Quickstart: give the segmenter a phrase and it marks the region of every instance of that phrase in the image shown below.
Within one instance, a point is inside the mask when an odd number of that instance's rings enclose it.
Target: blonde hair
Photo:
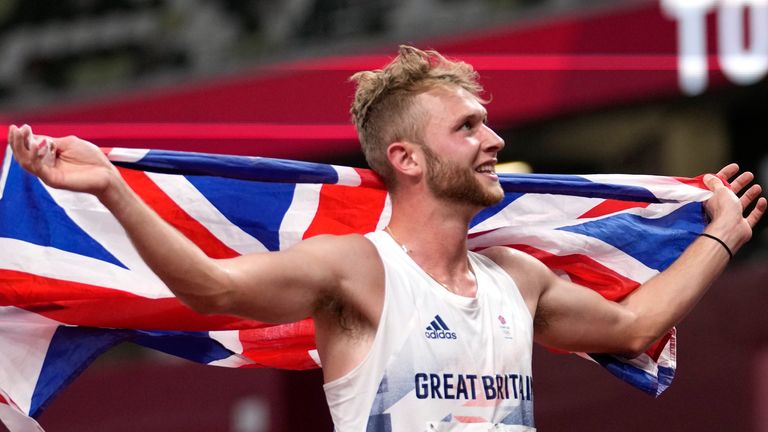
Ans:
[[[379,174],[388,186],[392,185],[393,175],[392,168],[387,158],[386,149],[389,144],[404,139],[420,143],[425,113],[419,111],[414,103],[415,97],[440,85],[452,85],[461,87],[480,99],[482,88],[478,81],[478,75],[470,65],[466,63],[447,59],[434,50],[423,51],[413,47],[401,45],[397,56],[381,70],[363,71],[355,74],[349,79],[357,83],[354,101],[350,109],[353,121],[356,126],[363,153],[370,167]]]

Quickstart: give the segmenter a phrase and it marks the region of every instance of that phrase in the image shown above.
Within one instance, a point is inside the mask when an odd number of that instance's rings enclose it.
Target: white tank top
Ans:
[[[469,253],[470,262],[477,278],[477,294],[475,298],[459,296],[448,291],[422,270],[387,233],[380,231],[366,236],[375,245],[383,262],[385,273],[385,300],[378,328],[370,351],[360,364],[344,376],[325,384],[324,388],[336,432],[365,431],[387,432],[448,431],[535,431],[533,415],[533,386],[531,372],[532,344],[532,318],[516,285],[507,273],[485,256]]]

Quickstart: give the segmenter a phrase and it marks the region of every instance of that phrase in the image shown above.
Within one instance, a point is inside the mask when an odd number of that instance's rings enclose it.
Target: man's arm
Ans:
[[[355,256],[364,256],[370,246],[358,236],[314,238],[284,252],[255,254],[224,260],[210,259],[193,243],[164,221],[136,195],[122,179],[118,171],[96,146],[74,137],[54,139],[56,157],[51,164],[43,161],[43,151],[38,152],[38,146],[44,145],[42,137],[34,137],[28,127],[18,128],[11,126],[9,133],[9,142],[20,165],[52,187],[93,194],[111,211],[125,229],[139,253],[149,266],[184,303],[201,313],[227,313],[269,322],[290,322],[312,315],[320,298],[326,294],[334,294],[349,276],[334,250],[359,250]]]
[[[666,270],[648,281],[619,303],[608,301],[595,292],[558,277],[537,260],[523,254],[497,251],[488,254],[503,265],[516,280],[534,316],[536,340],[545,345],[565,350],[581,352],[610,352],[631,355],[640,354],[686,316],[728,264],[729,254],[723,246],[713,239],[700,237]],[[765,198],[760,198],[761,188],[757,185],[748,188],[740,198],[735,195],[754,179],[751,173],[744,173],[734,180],[730,189],[714,176],[706,177],[705,182],[714,194],[705,205],[711,221],[704,232],[722,239],[734,253],[751,237],[752,229],[764,214],[767,206]],[[739,167],[733,164],[724,168],[719,174],[726,178],[734,177]],[[744,210],[756,200],[756,206],[746,217],[742,217]]]

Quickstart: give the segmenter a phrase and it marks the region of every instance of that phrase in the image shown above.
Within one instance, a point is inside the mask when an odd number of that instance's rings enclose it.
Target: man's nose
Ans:
[[[505,141],[492,129],[488,126],[484,124],[484,128],[488,136],[486,140],[487,144],[487,150],[497,152],[501,150],[505,147]]]

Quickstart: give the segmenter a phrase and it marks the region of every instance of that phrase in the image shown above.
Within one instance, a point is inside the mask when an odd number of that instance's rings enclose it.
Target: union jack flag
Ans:
[[[120,343],[131,342],[201,363],[229,367],[315,368],[320,366],[314,345],[314,326],[310,319],[280,326],[226,316],[200,316],[181,304],[140,258],[117,221],[93,196],[53,189],[23,171],[7,152],[0,179],[0,418],[12,432],[42,431],[34,419],[57,394],[100,354]],[[381,181],[369,170],[348,167],[262,158],[114,148],[104,150],[133,189],[157,212],[212,257],[221,258],[286,248],[317,234],[365,233],[385,227],[390,215],[390,201]],[[536,256],[562,276],[596,290],[608,299],[619,300],[670,264],[703,229],[706,222],[700,204],[711,195],[700,179],[620,175],[528,175],[500,175],[506,198],[497,205],[481,212],[471,223],[469,247],[477,250],[494,245],[508,245]],[[675,368],[675,329],[644,354],[632,360],[603,354],[583,354],[643,391],[657,396],[671,383]]]

